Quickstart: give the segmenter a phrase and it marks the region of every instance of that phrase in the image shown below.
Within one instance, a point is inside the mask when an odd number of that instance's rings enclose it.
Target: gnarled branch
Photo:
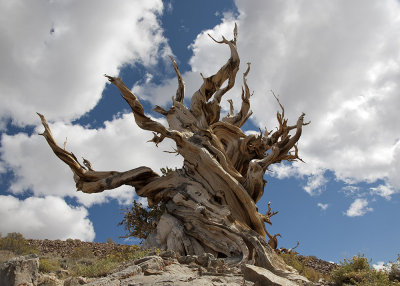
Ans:
[[[182,142],[182,136],[179,131],[174,130],[170,130],[160,123],[151,119],[145,115],[143,107],[138,99],[126,86],[122,81],[121,78],[112,77],[107,75],[105,75],[111,83],[115,85],[120,91],[123,97],[131,107],[136,123],[139,127],[145,130],[153,131],[161,135],[154,137],[152,141],[153,141],[157,144],[161,142],[165,137],[173,139],[178,145]]]
[[[77,190],[87,193],[97,193],[109,189],[113,189],[123,185],[131,185],[138,189],[146,185],[155,179],[160,176],[151,170],[153,169],[146,167],[140,167],[125,172],[109,171],[94,171],[91,164],[88,160],[84,159],[84,164],[86,167],[79,163],[79,162],[75,155],[58,146],[54,139],[49,126],[45,118],[42,114],[38,113],[38,114],[45,129],[45,131],[39,135],[44,136],[49,145],[58,158],[67,164],[71,169],[74,174],[74,178]]]
[[[217,41],[210,36],[215,42],[222,44],[226,44],[230,47],[231,55],[226,64],[215,74],[207,78],[203,78],[203,83],[197,92],[196,91],[192,97],[191,102],[190,109],[195,117],[199,118],[199,127],[206,128],[211,124],[219,120],[220,110],[220,103],[222,96],[234,86],[236,74],[239,68],[240,60],[236,47],[237,33],[237,27],[235,23],[234,38],[231,42],[227,40],[223,37],[222,41]],[[227,80],[229,80],[227,86],[221,89],[222,84]],[[212,101],[208,102],[213,95],[214,97]]]
[[[179,70],[176,62],[172,56],[170,56],[174,69],[177,75],[178,81],[178,88],[176,92],[176,95],[175,100],[182,103],[184,102],[185,90],[185,84]]]
[[[238,127],[242,127],[242,126],[248,119],[252,114],[252,111],[249,111],[250,107],[250,96],[252,95],[247,84],[247,80],[246,78],[250,70],[250,63],[248,63],[248,67],[243,76],[244,90],[242,87],[242,96],[241,94],[242,101],[241,110],[235,117],[233,109],[233,104],[232,100],[228,100],[230,104],[230,113],[225,117],[220,121],[222,121],[227,122]]]

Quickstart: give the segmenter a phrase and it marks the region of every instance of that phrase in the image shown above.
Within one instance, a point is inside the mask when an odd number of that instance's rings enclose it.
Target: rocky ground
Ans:
[[[81,247],[91,250],[96,257],[101,258],[105,257],[112,252],[116,250],[122,250],[125,245],[121,245],[113,243],[106,243],[84,242],[83,241],[70,239],[66,241],[56,240],[38,240],[28,239],[28,242],[39,250],[41,255],[56,254],[62,257],[66,257],[70,256],[74,249]],[[309,256],[297,255],[300,261],[306,260],[306,266],[312,268],[321,274],[328,275],[339,266],[336,264],[325,261],[313,256]]]
[[[314,283],[307,283],[306,280],[292,284],[261,268],[249,265],[238,266],[236,260],[216,258],[211,254],[205,254],[201,256],[179,256],[172,252],[167,251],[160,254],[152,253],[145,257],[131,261],[122,263],[119,267],[106,276],[98,278],[72,277],[64,275],[65,271],[58,271],[54,273],[38,273],[39,258],[32,256],[10,264],[5,263],[0,269],[0,285],[4,284],[6,280],[1,281],[5,276],[10,275],[19,269],[30,269],[23,279],[32,281],[29,285],[51,286],[58,285],[72,286],[79,285],[101,286],[110,285],[120,286],[173,285],[289,285],[330,285],[326,282]],[[28,240],[29,244],[39,250],[39,257],[52,256],[68,257],[73,255],[74,249],[81,248],[90,250],[96,258],[103,258],[119,249],[122,250],[125,246],[112,243],[94,243],[70,239],[66,241],[56,240]],[[337,267],[337,265],[312,257],[298,256],[300,261],[305,260],[308,266],[323,274],[328,274]],[[25,267],[22,263],[28,263],[29,267]]]
[[[28,243],[39,250],[40,255],[55,254],[62,257],[69,257],[73,253],[75,249],[82,247],[91,251],[95,257],[100,258],[104,258],[109,254],[114,251],[122,250],[126,246],[114,243],[105,243],[85,242],[78,239],[67,239],[66,241],[58,240],[49,240],[47,239],[43,240],[27,239]]]
[[[316,258],[318,257],[312,256],[307,256],[299,255],[297,256],[299,259],[301,263],[304,259],[306,261],[305,264],[308,268],[309,267],[322,274],[325,275],[329,276],[333,271],[337,269],[338,265],[334,263],[329,262]]]

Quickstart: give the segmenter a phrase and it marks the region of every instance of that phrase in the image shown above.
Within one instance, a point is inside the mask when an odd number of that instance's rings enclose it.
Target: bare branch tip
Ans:
[[[207,34],[211,39],[217,43],[221,43],[218,41],[214,38],[208,33]]]
[[[178,65],[177,64],[173,56],[171,55],[169,55],[169,57],[171,60],[174,66]]]
[[[113,83],[115,81],[119,79],[118,77],[113,77],[106,74],[103,75],[109,80],[109,82]]]

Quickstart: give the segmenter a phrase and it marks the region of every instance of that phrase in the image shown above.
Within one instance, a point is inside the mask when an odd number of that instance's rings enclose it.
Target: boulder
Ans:
[[[150,270],[148,269],[159,271],[164,270],[165,266],[164,262],[162,258],[158,256],[149,256],[144,258],[146,258],[146,260],[141,259],[136,261],[135,260],[135,265],[139,266],[142,270],[143,272],[146,270]]]
[[[213,255],[210,253],[204,253],[196,258],[196,263],[204,267],[208,267],[209,261],[215,259],[214,255]]]
[[[68,278],[64,280],[63,286],[76,286],[85,285],[87,283],[87,279],[82,277],[77,277],[71,276],[73,277],[68,277]]]
[[[186,256],[181,256],[178,258],[178,262],[181,264],[189,264],[196,261],[197,257],[197,256],[188,255]]]
[[[103,277],[103,278],[98,279],[87,284],[84,285],[91,286],[120,286],[120,280],[107,277]]]
[[[27,255],[13,258],[3,263],[0,269],[0,285],[5,286],[15,286],[20,285],[33,286],[37,286],[38,280],[39,258],[35,255]]]
[[[176,259],[180,257],[176,252],[170,250],[162,252],[159,256],[163,258],[164,259],[173,258],[171,259]]]
[[[38,284],[36,285],[41,286],[63,286],[64,284],[64,282],[58,279],[54,274],[44,273],[39,273]]]
[[[111,278],[121,280],[121,279],[125,279],[129,277],[135,276],[143,272],[140,266],[136,265],[130,265],[122,270],[115,272],[108,276]]]
[[[245,263],[242,270],[244,275],[244,279],[250,281],[254,282],[257,285],[280,286],[298,286],[298,284],[291,281],[285,278],[276,275],[267,269],[252,265],[246,264]]]

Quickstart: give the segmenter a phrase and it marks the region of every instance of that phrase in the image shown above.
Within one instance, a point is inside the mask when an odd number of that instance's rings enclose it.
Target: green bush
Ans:
[[[3,250],[7,250],[11,251],[15,254],[18,255],[22,255],[38,253],[38,251],[34,246],[30,245],[28,241],[24,238],[22,234],[14,232],[15,233],[8,233],[5,237],[1,237],[0,240],[0,249]]]
[[[151,207],[146,207],[141,204],[135,200],[132,207],[124,209],[123,212],[124,218],[118,225],[123,225],[128,234],[121,238],[134,237],[144,239],[156,228],[161,216],[165,212],[166,206],[161,202]]]
[[[93,277],[100,277],[105,276],[110,273],[115,269],[118,267],[119,263],[115,262],[108,258],[104,258],[93,262],[95,263],[90,265],[80,264],[78,263],[74,265],[73,270],[73,271],[76,276]]]
[[[40,258],[39,263],[39,271],[45,273],[50,273],[50,272],[54,273],[58,270],[60,269],[60,264],[58,260],[57,259],[45,258]]]
[[[400,283],[396,282],[390,281],[388,272],[384,271],[379,271],[370,266],[370,263],[367,258],[363,255],[358,254],[351,259],[344,259],[344,261],[340,263],[340,267],[332,273],[331,278],[332,282],[339,286],[344,285],[374,286],[400,286]]]
[[[94,256],[93,252],[89,248],[82,246],[80,247],[78,247],[74,248],[70,255],[70,257],[74,260],[78,260],[83,258],[88,259],[93,258]]]
[[[394,263],[392,263],[391,268],[389,274],[389,279],[393,281],[399,281],[400,283],[400,254],[398,254],[398,257],[396,262]]]
[[[157,249],[142,249],[137,245],[133,245],[131,246],[127,245],[122,247],[122,249],[112,251],[107,257],[107,259],[109,259],[114,262],[122,262],[130,260],[135,260],[144,257],[148,255],[152,252],[154,251],[157,253],[161,252]]]

